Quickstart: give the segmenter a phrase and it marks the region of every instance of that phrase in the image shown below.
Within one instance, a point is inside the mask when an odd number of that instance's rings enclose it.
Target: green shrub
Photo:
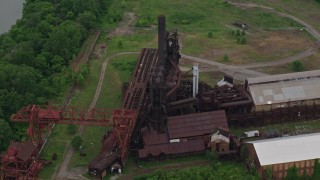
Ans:
[[[240,44],[246,44],[247,42],[247,40],[245,36],[242,36],[240,39]]]
[[[291,69],[296,72],[302,71],[303,69],[303,65],[300,61],[296,60],[297,61],[293,61],[291,64]]]
[[[123,44],[122,40],[119,40],[118,43],[118,45],[117,45],[119,49],[122,49],[123,48]]]
[[[225,62],[229,61],[229,58],[227,54],[225,52],[223,59],[224,63]]]
[[[290,167],[287,172],[287,177],[286,175],[285,180],[295,180],[299,179],[298,170],[296,166],[292,166],[294,167]]]
[[[239,28],[236,32],[236,37],[240,37],[241,35]]]
[[[211,31],[208,33],[208,37],[211,38],[213,37],[213,33]]]
[[[77,136],[74,137],[71,143],[72,147],[76,150],[78,150],[81,146],[83,142],[82,138],[81,137],[77,135]]]

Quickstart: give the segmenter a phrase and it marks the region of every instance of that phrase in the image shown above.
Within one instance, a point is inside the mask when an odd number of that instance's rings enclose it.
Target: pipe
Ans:
[[[248,98],[248,100],[237,102],[224,103],[220,106],[221,108],[228,107],[238,106],[252,104],[253,102],[252,98],[251,98],[247,92],[241,88],[239,88],[239,92],[241,89],[241,93],[242,92],[244,96]]]
[[[170,62],[173,67],[178,71],[178,77],[176,85],[167,93],[166,98],[169,98],[171,94],[172,95],[180,85],[181,77],[181,72],[178,66],[174,63],[172,59],[170,59]]]
[[[185,104],[197,102],[198,100],[198,98],[187,98],[189,99],[185,99],[176,101],[169,103],[168,104],[169,107],[177,106]]]

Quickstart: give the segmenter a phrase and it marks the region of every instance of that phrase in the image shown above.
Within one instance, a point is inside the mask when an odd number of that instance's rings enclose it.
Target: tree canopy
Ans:
[[[112,0],[26,0],[24,5],[22,18],[16,22],[9,32],[0,35],[0,118],[8,121],[10,115],[22,107],[28,104],[42,104],[51,99],[60,95],[63,89],[67,87],[73,79],[71,71],[69,67],[70,62],[79,52],[81,46],[91,29],[96,27],[98,23],[107,12],[108,7]]]

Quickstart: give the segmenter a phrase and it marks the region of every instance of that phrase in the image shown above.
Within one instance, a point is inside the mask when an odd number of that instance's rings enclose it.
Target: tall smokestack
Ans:
[[[166,45],[166,20],[165,16],[161,15],[159,16],[158,17],[158,60],[160,63],[160,64],[164,66],[165,65],[165,61]]]

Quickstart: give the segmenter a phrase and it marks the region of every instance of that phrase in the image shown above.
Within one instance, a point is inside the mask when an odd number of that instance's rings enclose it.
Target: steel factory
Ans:
[[[199,81],[199,66],[195,64],[189,72],[182,72],[179,67],[179,61],[181,57],[177,31],[166,31],[166,16],[158,16],[158,49],[145,48],[141,50],[130,84],[123,85],[123,104],[121,109],[93,109],[87,113],[76,107],[59,107],[31,105],[23,108],[11,117],[12,122],[26,122],[30,124],[27,133],[31,140],[26,143],[13,143],[2,158],[1,167],[1,174],[4,179],[29,177],[27,178],[35,178],[44,164],[43,160],[38,158],[43,144],[42,134],[56,124],[73,124],[93,126],[108,126],[112,129],[102,137],[102,147],[100,153],[88,165],[89,175],[101,178],[112,170],[119,171],[126,164],[129,153],[138,159],[147,160],[160,159],[209,151],[215,151],[221,156],[238,155],[241,141],[230,132],[229,127],[261,126],[286,122],[319,119],[320,115],[320,106],[319,102],[320,94],[320,70],[297,73],[251,78],[240,84],[235,84],[232,77],[227,76],[214,87]],[[252,142],[251,151],[256,153],[255,161],[260,163],[262,175],[264,165],[310,160],[319,157],[318,155],[307,157],[302,156],[298,159],[289,157],[288,160],[264,163],[265,158],[273,155],[263,154],[273,152],[261,149],[263,142]],[[282,178],[284,173],[279,170],[275,170]],[[270,140],[270,145],[275,140]],[[286,142],[286,138],[280,141]]]

